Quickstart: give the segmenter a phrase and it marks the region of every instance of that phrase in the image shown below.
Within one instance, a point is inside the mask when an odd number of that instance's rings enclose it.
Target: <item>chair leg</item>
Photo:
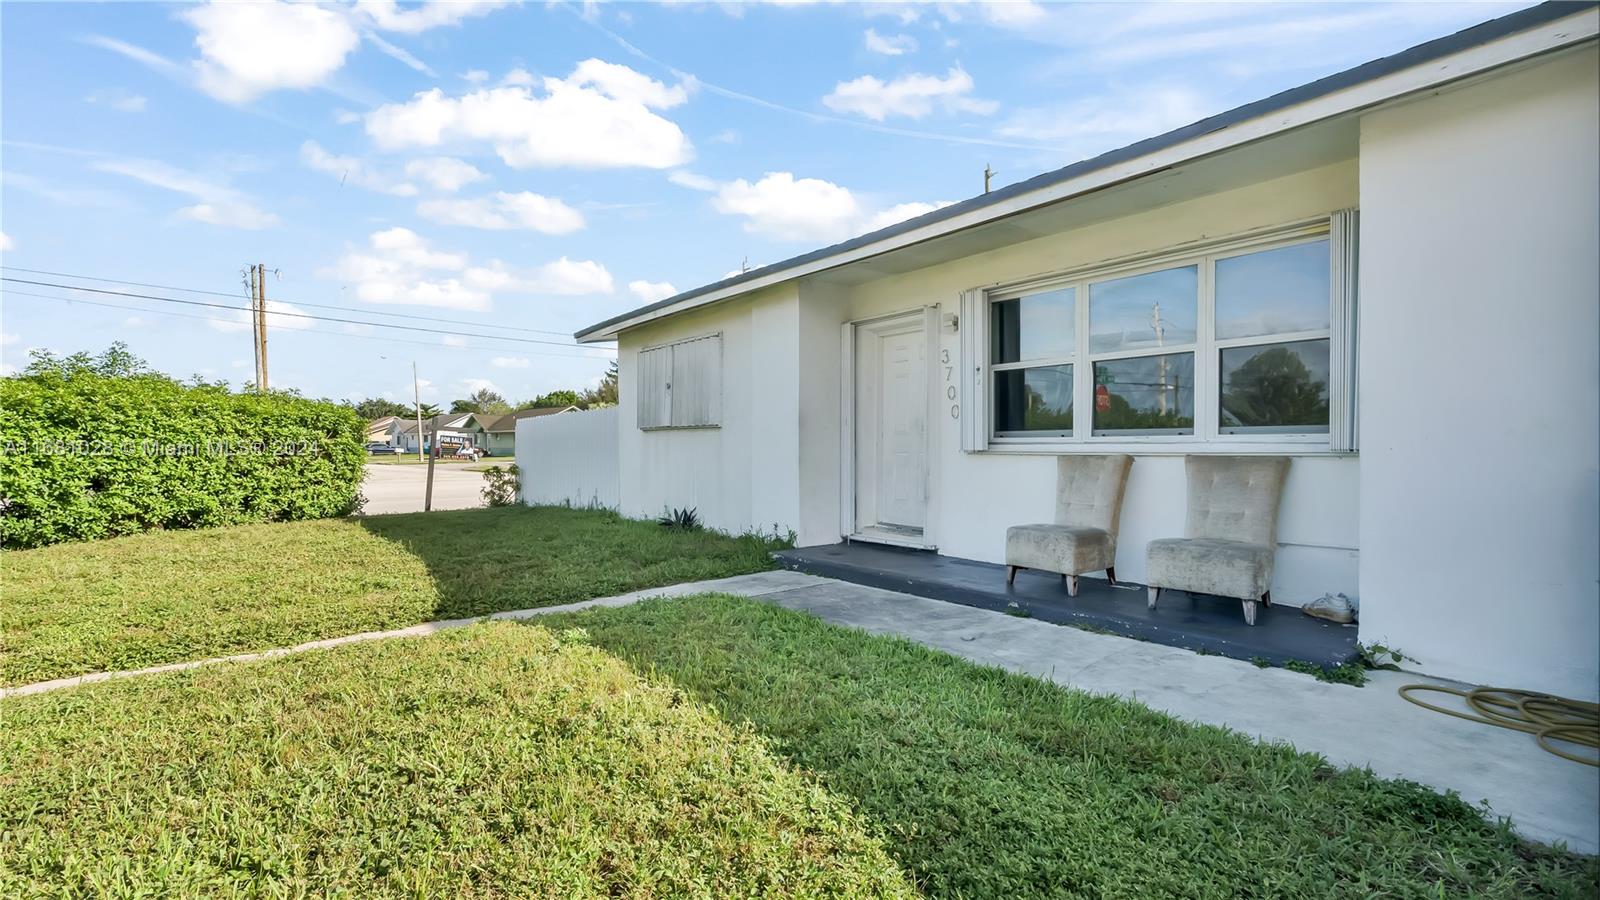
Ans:
[[[1064,577],[1067,585],[1067,589],[1069,597],[1075,597],[1078,595],[1079,583],[1078,575],[1066,575]]]
[[[1267,590],[1262,596],[1261,602],[1264,607],[1269,608],[1272,606],[1271,595],[1270,590]]]
[[[1148,591],[1147,608],[1153,610],[1156,608],[1161,588],[1153,586],[1149,586]]]
[[[1015,577],[1020,567],[1013,565],[1007,565],[1006,583],[1009,585],[1014,584]]]
[[[1249,626],[1254,626],[1256,622],[1256,617],[1258,604],[1257,601],[1245,600],[1243,603],[1243,614],[1245,622]]]
[[[1113,587],[1117,586],[1114,567],[1107,567],[1106,572],[1109,585]]]

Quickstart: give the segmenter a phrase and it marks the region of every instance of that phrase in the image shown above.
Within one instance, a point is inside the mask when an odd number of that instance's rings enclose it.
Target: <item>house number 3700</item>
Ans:
[[[950,362],[950,353],[947,348],[941,351],[940,359],[944,374],[944,379],[946,383],[946,395],[949,400],[954,401],[958,398],[958,389],[953,383],[953,367]],[[953,419],[959,419],[960,411],[959,403],[953,402],[950,407],[950,414]]]

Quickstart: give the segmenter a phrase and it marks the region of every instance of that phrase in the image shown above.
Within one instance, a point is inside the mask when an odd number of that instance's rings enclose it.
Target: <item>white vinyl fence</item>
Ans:
[[[599,410],[558,414],[521,420],[516,424],[515,456],[520,475],[523,502],[528,504],[618,508],[619,502],[619,459],[618,408],[613,407]]]

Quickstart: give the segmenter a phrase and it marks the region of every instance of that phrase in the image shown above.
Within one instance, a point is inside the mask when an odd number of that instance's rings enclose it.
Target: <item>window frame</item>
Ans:
[[[668,351],[665,372],[664,406],[666,422],[657,424],[645,424],[640,422],[645,410],[644,379],[640,378],[640,394],[635,400],[635,419],[637,429],[644,432],[716,429],[722,428],[723,406],[724,333],[719,330],[645,345],[635,351],[635,368],[639,369],[646,354],[664,350]],[[710,339],[716,339],[714,362],[715,368],[714,379],[715,383],[709,393],[711,404],[711,422],[688,424],[674,423],[673,386],[676,350],[680,346]]]
[[[1073,313],[1075,337],[1075,349],[1070,355],[1035,358],[1005,363],[994,363],[990,358],[994,353],[992,325],[986,335],[988,339],[983,351],[990,376],[988,380],[989,399],[985,406],[990,416],[989,431],[992,436],[1058,440],[1069,437],[1073,433],[1063,430],[1015,431],[1002,432],[995,430],[993,420],[995,406],[993,393],[996,381],[992,373],[1058,366],[1071,366],[1073,382],[1073,421],[1075,431],[1079,420],[1078,393],[1077,389],[1082,367],[1078,358],[1081,349],[1077,337],[1083,323],[1081,312],[1084,302],[1082,286],[1072,282],[1044,282],[1013,290],[999,292],[985,298],[983,310],[986,322],[993,323],[994,305],[1068,287],[1073,288]]]
[[[1341,288],[1340,247],[1334,238],[1336,221],[1322,217],[1243,235],[1117,260],[975,290],[972,311],[983,329],[966,344],[976,356],[971,400],[981,404],[981,433],[974,434],[976,451],[1039,453],[1081,451],[1185,452],[1189,451],[1333,453],[1333,436],[1340,411],[1335,408],[1336,384],[1354,377],[1346,368],[1335,331],[1341,308],[1337,295]],[[1216,340],[1215,263],[1220,259],[1319,241],[1328,241],[1330,274],[1329,328]],[[1329,425],[1313,432],[1294,426],[1226,430],[1221,422],[1221,354],[1224,349],[1310,341],[1329,340]],[[1097,283],[1185,266],[1197,266],[1196,339],[1192,344],[1090,353],[1091,286]],[[1097,434],[1094,430],[1094,364],[1098,361],[1190,353],[1194,361],[1194,425],[1191,433],[1124,431]],[[993,364],[992,305],[1044,290],[1074,288],[1075,346],[1071,356]],[[1074,384],[1072,431],[1037,433],[995,431],[994,372],[1047,365],[1072,365]]]

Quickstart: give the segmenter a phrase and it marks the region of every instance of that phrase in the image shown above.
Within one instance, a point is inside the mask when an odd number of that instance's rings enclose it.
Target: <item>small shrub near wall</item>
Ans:
[[[108,375],[90,371],[34,370],[27,375],[0,380],[0,544],[10,549],[110,537],[158,529],[179,529],[338,516],[357,509],[365,456],[363,423],[352,409],[281,393],[230,393],[223,385],[185,385],[157,374]]]

